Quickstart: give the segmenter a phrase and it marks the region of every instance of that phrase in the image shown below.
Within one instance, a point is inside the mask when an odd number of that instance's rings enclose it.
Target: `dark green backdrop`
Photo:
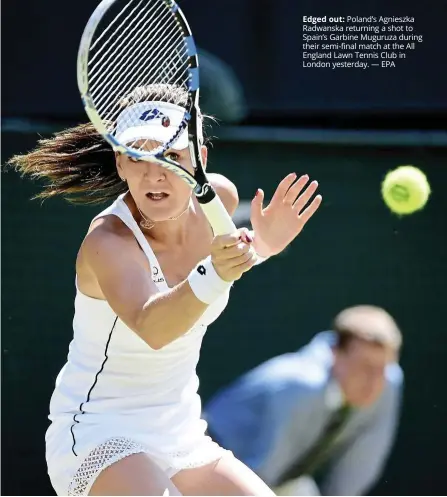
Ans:
[[[405,340],[402,361],[406,376],[404,411],[397,442],[384,477],[373,493],[384,495],[422,495],[445,494],[447,391],[445,386],[447,347],[445,319],[447,262],[447,197],[444,189],[447,184],[447,149],[331,147],[258,143],[244,144],[219,141],[211,151],[210,169],[225,173],[238,185],[241,199],[251,199],[257,187],[263,187],[269,197],[280,178],[290,171],[305,172],[319,180],[324,200],[322,208],[293,246],[285,254],[255,269],[236,284],[229,307],[219,321],[208,330],[200,364],[201,392],[205,400],[219,387],[247,369],[276,354],[299,347],[315,333],[327,328],[332,317],[345,306],[368,303],[384,306],[395,316],[402,328]],[[41,204],[28,198],[36,191],[34,185],[10,172],[2,175],[2,249],[2,351],[3,355],[2,426],[2,493],[13,495],[47,495],[52,493],[46,474],[44,454],[44,434],[47,424],[47,408],[55,377],[65,360],[70,339],[74,291],[74,264],[77,250],[90,220],[99,208],[73,207],[58,199]],[[408,163],[417,165],[427,173],[434,193],[425,211],[403,219],[392,216],[380,200],[380,182],[387,170]],[[3,159],[34,146],[37,135],[3,133]]]

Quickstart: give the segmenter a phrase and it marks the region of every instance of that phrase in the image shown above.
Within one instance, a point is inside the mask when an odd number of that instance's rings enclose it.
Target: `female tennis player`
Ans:
[[[266,258],[279,253],[296,237],[321,204],[321,196],[314,196],[318,184],[291,173],[281,181],[268,207],[263,210],[263,193],[260,189],[252,201],[251,219],[254,230],[240,229],[228,235],[214,237],[210,225],[188,186],[175,174],[154,163],[143,161],[135,162],[126,156],[114,153],[89,123],[64,131],[47,140],[42,140],[33,152],[13,158],[12,163],[21,172],[50,180],[41,197],[68,195],[80,202],[103,201],[114,198],[113,204],[94,218],[80,248],[76,263],[76,286],[74,336],[69,348],[68,360],[58,376],[50,405],[50,426],[46,435],[46,452],[49,475],[58,495],[272,495],[271,490],[248,468],[206,435],[206,423],[202,420],[196,367],[205,330],[226,308],[231,285],[254,266],[259,256]],[[172,120],[183,111],[186,95],[181,89],[163,88],[159,85],[133,95],[125,105],[156,101],[162,114]],[[233,215],[238,203],[237,189],[226,177],[211,173],[209,178],[229,213]],[[183,133],[167,153],[192,173],[187,134]],[[132,141],[137,136],[152,141],[163,141],[166,120],[160,119],[145,137],[131,125],[125,131]],[[207,160],[207,148],[202,146],[203,161]]]

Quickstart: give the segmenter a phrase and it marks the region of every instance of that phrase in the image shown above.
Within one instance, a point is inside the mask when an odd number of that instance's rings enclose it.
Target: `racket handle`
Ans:
[[[237,229],[231,218],[218,195],[216,194],[212,200],[208,203],[200,204],[206,216],[209,221],[215,235],[221,235],[233,233]]]

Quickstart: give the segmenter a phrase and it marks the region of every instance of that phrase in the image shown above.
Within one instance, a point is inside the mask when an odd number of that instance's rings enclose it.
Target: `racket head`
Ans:
[[[199,94],[199,64],[196,46],[190,28],[182,11],[173,0],[103,0],[96,8],[85,27],[78,52],[77,67],[78,85],[84,107],[89,118],[99,132],[114,150],[138,160],[154,161],[181,177],[194,191],[212,226],[215,234],[232,233],[236,228],[229,215],[206,176],[202,162],[200,146],[203,142],[202,127],[198,104]],[[138,94],[152,85],[163,85],[167,88],[179,88],[184,90],[187,99],[179,105],[171,106],[160,97],[158,101],[140,99]],[[188,145],[195,173],[191,174],[178,163],[163,155],[169,148],[184,148]]]
[[[77,67],[78,85],[85,110],[91,121],[114,150],[141,160],[163,159],[163,154],[170,148],[185,148],[188,144],[190,134],[197,136],[197,141],[203,139],[196,123],[190,123],[192,116],[196,117],[199,88],[199,76],[197,51],[191,31],[184,15],[173,0],[103,0],[97,7],[85,27],[78,53]],[[183,89],[187,96],[185,101],[174,109],[161,98],[159,102],[144,102],[138,97],[148,86],[166,87],[167,93],[174,88]],[[169,161],[172,168],[180,167],[173,161]]]

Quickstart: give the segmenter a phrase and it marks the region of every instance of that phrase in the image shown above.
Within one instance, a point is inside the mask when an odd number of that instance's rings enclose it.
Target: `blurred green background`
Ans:
[[[396,318],[404,334],[402,362],[406,377],[405,397],[399,435],[384,476],[372,493],[378,495],[434,495],[444,487],[447,405],[445,384],[447,348],[445,309],[447,301],[447,198],[443,189],[447,183],[447,148],[418,145],[306,144],[306,140],[292,140],[288,143],[231,139],[232,133],[223,131],[210,152],[209,170],[224,173],[238,185],[241,201],[250,201],[258,187],[264,188],[268,199],[279,180],[288,172],[307,173],[319,181],[324,205],[290,249],[273,260],[253,270],[235,285],[229,307],[218,321],[210,327],[205,338],[199,369],[201,395],[205,401],[219,387],[269,357],[301,346],[315,333],[328,328],[334,315],[344,307],[364,303],[383,306]],[[75,207],[59,199],[42,203],[30,200],[38,186],[10,171],[2,175],[3,242],[2,247],[2,350],[3,358],[2,397],[3,495],[52,495],[53,491],[46,475],[44,444],[48,405],[56,375],[66,359],[68,344],[72,337],[73,303],[76,253],[92,217],[104,207]],[[403,164],[414,164],[427,174],[433,193],[424,211],[404,218],[395,217],[387,209],[380,198],[380,183],[387,171]],[[2,160],[32,148],[38,137],[37,133],[3,132]]]

